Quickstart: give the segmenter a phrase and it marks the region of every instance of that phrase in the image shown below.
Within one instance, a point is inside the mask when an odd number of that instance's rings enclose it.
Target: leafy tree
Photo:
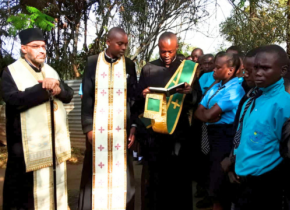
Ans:
[[[2,0],[0,3],[0,60],[5,55],[12,55],[13,49],[13,44],[8,47],[7,40],[13,40],[16,31],[25,28],[36,26],[43,29],[45,38],[47,41],[47,62],[56,69],[62,79],[71,79],[81,77],[88,56],[101,52],[105,49],[106,36],[109,29],[115,26],[122,26],[129,35],[129,45],[126,55],[135,61],[139,69],[147,62],[149,61],[157,44],[159,34],[165,31],[174,31],[176,34],[193,29],[196,23],[203,21],[209,14],[205,6],[215,3],[215,0],[128,0],[97,0],[83,1],[61,0]],[[91,43],[88,43],[87,35],[89,22],[95,23],[96,37]],[[83,41],[82,51],[78,49],[81,37]],[[9,22],[6,21],[10,15]]]
[[[12,24],[12,25],[9,29],[9,33],[14,36],[16,35],[18,31],[20,31],[24,29],[38,27],[43,30],[45,31],[49,31],[56,26],[52,23],[55,21],[52,17],[41,12],[36,8],[28,6],[26,6],[27,11],[31,14],[26,14],[20,13],[16,15],[13,15],[8,18],[7,22]]]
[[[237,5],[235,5],[233,0],[232,2],[234,9],[231,16],[224,21],[220,26],[220,31],[227,41],[231,42],[234,45],[240,46],[242,50],[246,52],[249,50],[259,46],[268,44],[277,43],[279,44],[284,42],[287,40],[286,35],[287,27],[284,26],[287,25],[287,19],[284,17],[287,12],[287,5],[285,1],[277,0],[269,1],[265,0],[261,1],[254,0],[248,1],[243,1],[239,1]]]
[[[195,47],[194,47],[189,44],[183,42],[179,42],[179,48],[177,52],[178,54],[182,54],[186,57],[190,55],[191,55],[191,54]]]

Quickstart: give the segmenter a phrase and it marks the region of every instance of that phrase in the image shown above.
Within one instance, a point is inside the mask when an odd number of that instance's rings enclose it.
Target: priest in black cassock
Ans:
[[[131,147],[135,139],[134,114],[130,112],[134,99],[135,90],[137,81],[136,77],[135,64],[129,59],[124,56],[128,41],[127,35],[122,28],[114,27],[108,33],[106,44],[108,48],[99,54],[89,57],[85,71],[83,81],[82,116],[82,123],[83,131],[86,135],[86,150],[82,174],[79,202],[78,210],[107,209],[134,209],[134,197],[135,193],[132,158],[128,153],[127,149]]]
[[[44,63],[46,56],[46,45],[41,30],[33,28],[21,31],[19,35],[21,42],[21,51],[22,57],[12,64],[7,67],[2,73],[1,93],[6,104],[6,127],[8,154],[8,159],[5,177],[3,195],[3,210],[42,209],[40,210],[54,209],[53,191],[52,162],[50,115],[51,117],[49,100],[50,94],[54,96],[55,127],[56,153],[58,163],[56,168],[58,181],[57,183],[58,203],[58,210],[67,210],[68,206],[66,183],[66,167],[65,162],[70,156],[70,145],[69,134],[67,127],[66,113],[62,103],[69,103],[73,96],[73,90],[63,82],[59,80],[57,72],[48,65]]]
[[[175,85],[178,79],[182,78],[180,71],[183,67],[184,72],[186,66],[196,66],[187,74],[191,75],[191,85],[187,82],[184,88],[180,88],[178,91],[183,100],[174,100],[169,98],[167,114],[168,116],[178,108],[182,108],[175,124],[176,127],[174,133],[166,134],[154,131],[151,126],[147,131],[146,142],[147,148],[146,161],[148,165],[147,171],[143,174],[148,174],[145,189],[145,197],[143,205],[143,209],[157,210],[164,209],[177,209],[188,210],[192,209],[192,192],[191,171],[192,167],[191,163],[192,149],[194,138],[190,132],[190,119],[191,121],[190,109],[193,109],[201,96],[200,89],[198,86],[198,82],[194,82],[195,72],[197,64],[191,61],[185,61],[183,62],[176,58],[176,54],[178,47],[178,40],[175,34],[169,32],[165,32],[160,36],[158,45],[159,49],[160,58],[145,65],[142,69],[136,96],[137,100],[135,105],[138,106],[140,113],[144,113],[145,100],[146,96],[150,92],[148,87],[167,87],[171,80]],[[138,125],[137,133],[143,127]],[[147,109],[150,106],[146,104]],[[142,134],[143,138],[146,135]]]

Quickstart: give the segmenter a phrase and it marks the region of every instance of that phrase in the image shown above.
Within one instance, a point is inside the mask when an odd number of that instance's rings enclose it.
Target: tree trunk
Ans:
[[[288,57],[290,57],[290,0],[288,0],[287,5],[287,39],[286,37],[287,51]]]
[[[78,64],[76,63],[77,53],[78,38],[79,36],[80,23],[78,23],[75,28],[74,42],[73,49],[73,53],[71,62],[73,67],[74,76],[77,78],[81,76],[78,70]]]

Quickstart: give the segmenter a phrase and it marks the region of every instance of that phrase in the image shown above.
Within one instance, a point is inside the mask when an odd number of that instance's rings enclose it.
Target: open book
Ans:
[[[167,88],[150,87],[149,88],[150,92],[153,93],[165,93],[166,97],[170,97],[168,96],[175,94],[177,91],[176,92],[177,88],[183,88],[185,87],[185,83],[180,83],[180,84],[173,86],[167,89]]]

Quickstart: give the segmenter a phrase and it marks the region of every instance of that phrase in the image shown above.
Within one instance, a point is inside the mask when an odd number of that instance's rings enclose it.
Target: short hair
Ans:
[[[120,27],[114,27],[110,29],[107,36],[108,39],[112,38],[116,33],[120,33],[126,35],[126,32]]]
[[[223,57],[227,57],[228,59],[226,63],[227,63],[228,67],[233,67],[235,68],[235,72],[233,73],[237,73],[236,72],[240,67],[241,64],[239,56],[235,54],[232,54],[224,52],[221,52],[216,55],[215,59]]]
[[[218,55],[225,53],[225,51],[221,51],[217,53],[214,58],[214,63],[216,60]]]
[[[255,48],[253,49],[248,51],[246,55],[245,54],[245,58],[250,58],[256,56],[256,55],[259,51],[259,48]]]
[[[167,39],[176,39],[177,43],[178,41],[176,34],[175,34],[171,32],[165,32],[161,34],[159,38],[158,42],[163,41]]]
[[[233,46],[229,47],[226,51],[226,52],[230,51],[228,50],[237,51],[239,55],[240,52],[242,52],[240,48],[241,47],[236,46]]]
[[[262,53],[266,52],[267,53],[276,54],[277,56],[277,60],[279,64],[279,65],[284,66],[288,66],[289,62],[289,60],[288,56],[286,52],[283,48],[278,45],[272,44],[274,45],[268,45],[260,47],[258,53]]]
[[[186,59],[184,55],[182,54],[177,54],[177,59],[181,60],[185,60]]]
[[[200,48],[196,48],[191,51],[193,52],[198,50],[202,52],[203,55],[203,50]]]
[[[214,59],[214,55],[212,54],[206,54],[202,56],[202,60],[205,60],[210,58]]]

